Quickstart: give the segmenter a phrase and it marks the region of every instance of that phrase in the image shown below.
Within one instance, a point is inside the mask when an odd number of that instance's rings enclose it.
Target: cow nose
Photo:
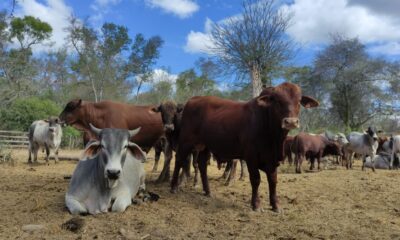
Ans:
[[[170,132],[174,130],[174,125],[172,124],[166,124],[164,128],[166,130],[164,131]]]
[[[284,118],[282,121],[282,128],[289,130],[297,128],[299,128],[299,119],[294,117],[290,117],[288,118]]]
[[[107,170],[107,175],[109,179],[111,179],[115,180],[119,178],[120,174],[120,170]]]

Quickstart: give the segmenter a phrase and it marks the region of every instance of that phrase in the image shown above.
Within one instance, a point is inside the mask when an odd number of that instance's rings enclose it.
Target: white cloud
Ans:
[[[189,53],[205,53],[212,54],[211,50],[214,46],[211,34],[212,25],[212,21],[208,18],[207,18],[205,23],[204,32],[200,32],[190,31],[190,32],[187,37],[186,41],[186,45],[184,46],[184,50]]]
[[[65,38],[68,34],[63,30],[70,24],[68,19],[72,16],[73,12],[71,7],[67,6],[63,0],[46,0],[44,3],[38,0],[25,0],[21,1],[17,1],[18,7],[16,12],[16,16],[21,17],[26,15],[30,15],[38,18],[50,24],[53,30],[52,35],[50,41],[54,43],[54,47],[58,48],[64,46]],[[50,47],[36,45],[33,49],[35,51],[41,51],[46,50]]]
[[[155,69],[151,77],[153,83],[157,83],[163,81],[169,82],[174,84],[176,81],[178,77],[176,74],[171,74],[163,69]]]
[[[108,13],[110,10],[111,6],[114,6],[120,3],[122,1],[120,0],[95,0],[90,6],[93,11],[95,12],[94,14],[90,16],[89,20],[95,25],[97,25],[103,21],[104,17],[104,15]]]
[[[157,8],[161,8],[163,10],[168,13],[171,13],[181,18],[185,18],[189,17],[195,12],[199,10],[199,5],[193,1],[191,0],[145,0],[146,4],[151,7]]]
[[[293,13],[293,24],[288,30],[289,35],[299,42],[309,44],[327,43],[330,39],[330,34],[335,33],[343,34],[349,37],[358,37],[362,42],[366,43],[378,41],[394,41],[400,39],[400,33],[396,17],[388,15],[383,15],[372,12],[367,6],[356,4],[349,4],[347,0],[295,0],[293,4],[283,6],[282,10]]]

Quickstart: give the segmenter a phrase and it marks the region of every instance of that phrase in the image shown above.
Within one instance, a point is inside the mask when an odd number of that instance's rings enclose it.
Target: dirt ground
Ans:
[[[146,164],[148,190],[159,194],[161,198],[156,202],[148,202],[130,207],[122,214],[111,213],[94,216],[82,216],[85,224],[80,232],[74,233],[63,229],[61,225],[73,217],[67,211],[64,204],[64,197],[69,181],[63,177],[72,173],[76,165],[75,161],[62,161],[56,165],[52,160],[49,166],[45,165],[41,154],[40,164],[33,166],[26,164],[27,154],[25,150],[13,151],[14,166],[8,163],[0,163],[0,239],[400,239],[400,171],[377,170],[376,174],[370,170],[361,172],[358,160],[354,170],[346,170],[340,167],[334,170],[325,170],[315,173],[294,174],[293,166],[283,165],[280,169],[278,188],[279,199],[284,212],[279,214],[270,211],[266,178],[263,173],[260,187],[263,206],[266,212],[253,212],[250,207],[250,199],[251,187],[248,179],[241,181],[237,180],[232,186],[227,187],[221,178],[222,170],[218,170],[214,161],[209,168],[209,175],[212,198],[203,196],[200,188],[192,188],[189,183],[177,194],[169,194],[169,184],[155,185],[154,181],[160,173],[149,173],[153,163],[153,153],[149,153],[149,159]],[[43,229],[31,232],[22,230],[23,225],[36,224],[42,225]],[[81,151],[61,151],[60,155],[79,156]],[[161,171],[162,162],[159,167]]]

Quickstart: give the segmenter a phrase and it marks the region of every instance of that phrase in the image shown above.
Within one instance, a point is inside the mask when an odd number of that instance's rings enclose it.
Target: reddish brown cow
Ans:
[[[283,161],[284,163],[284,159],[288,158],[288,162],[291,166],[293,164],[292,151],[291,147],[293,142],[294,138],[293,136],[288,136],[285,138],[284,145],[284,156]]]
[[[188,164],[186,160],[188,155],[195,149],[199,152],[198,161],[203,188],[205,195],[211,195],[207,175],[207,161],[211,152],[217,157],[225,159],[245,159],[247,164],[252,188],[252,197],[251,204],[254,210],[260,210],[260,199],[258,193],[258,188],[261,180],[259,170],[266,172],[269,186],[270,203],[274,211],[279,211],[276,189],[277,179],[277,168],[283,157],[283,142],[290,129],[299,127],[300,104],[307,108],[318,106],[318,102],[311,97],[303,96],[299,86],[289,83],[284,83],[276,87],[265,88],[259,96],[247,102],[238,102],[210,96],[191,98],[185,106],[182,117],[181,132],[179,136],[179,146],[176,157],[176,163],[171,184],[171,192],[175,193],[178,189],[178,177],[180,169]]]
[[[139,106],[109,101],[103,101],[95,103],[78,99],[69,102],[59,116],[60,120],[80,130],[84,131],[84,141],[85,145],[90,139],[95,139],[96,135],[92,132],[89,123],[93,124],[96,128],[105,128],[135,129],[141,126],[141,129],[139,133],[133,137],[132,141],[138,144],[143,150],[147,152],[154,146],[157,141],[164,133],[160,114],[155,114],[150,111],[153,106]]]
[[[328,140],[326,137],[319,135],[312,135],[305,133],[300,133],[293,139],[292,149],[295,154],[296,172],[301,174],[301,165],[304,159],[310,159],[311,164],[310,166],[310,170],[314,170],[315,157],[318,161],[318,170],[320,170],[320,164],[321,158],[327,155],[337,155],[342,156],[341,146],[336,142]]]

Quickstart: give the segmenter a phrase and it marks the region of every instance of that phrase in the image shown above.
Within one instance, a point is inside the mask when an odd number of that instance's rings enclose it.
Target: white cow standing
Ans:
[[[132,199],[136,196],[140,188],[145,189],[145,177],[144,164],[146,156],[139,146],[128,140],[139,132],[140,128],[131,131],[119,129],[97,129],[91,125],[92,130],[98,136],[99,140],[90,142],[86,146],[84,154],[84,158],[80,160],[72,176],[69,188],[65,197],[66,205],[71,214],[95,214],[108,212],[109,208],[114,212],[123,212],[132,203]],[[116,201],[111,206],[112,200]]]
[[[37,162],[37,157],[40,147],[44,147],[46,151],[46,163],[48,164],[50,152],[50,149],[54,149],[55,155],[55,164],[58,160],[58,151],[61,143],[62,135],[62,130],[60,122],[57,117],[49,117],[49,120],[38,120],[33,122],[30,127],[28,135],[29,139],[29,154],[28,163],[32,163],[32,153],[34,156],[34,162]]]
[[[353,153],[357,153],[362,155],[363,164],[362,167],[363,171],[365,167],[365,163],[367,155],[371,157],[372,165],[372,170],[375,171],[373,162],[375,158],[378,145],[378,137],[374,128],[369,127],[365,133],[353,132],[350,133],[347,138],[349,142],[344,147],[347,160],[346,168],[352,168],[352,163]]]

